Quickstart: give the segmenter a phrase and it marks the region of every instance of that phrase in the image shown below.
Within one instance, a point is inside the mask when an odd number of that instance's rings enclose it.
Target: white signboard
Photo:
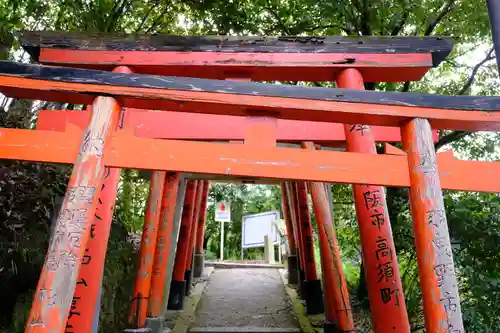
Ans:
[[[281,219],[278,211],[261,213],[243,216],[242,231],[242,248],[264,247],[264,236],[270,234],[273,243],[279,243],[279,235],[274,224],[277,220]]]
[[[230,206],[230,202],[218,202],[217,204],[216,202],[215,213],[215,221],[222,222],[231,222],[231,216],[230,211],[231,213]]]

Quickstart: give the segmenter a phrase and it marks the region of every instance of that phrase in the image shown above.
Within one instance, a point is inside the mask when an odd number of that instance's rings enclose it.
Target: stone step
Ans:
[[[229,262],[207,261],[205,263],[206,268],[207,267],[212,267],[220,269],[226,269],[243,268],[247,268],[251,269],[260,268],[277,269],[284,268],[284,266],[280,264],[276,264],[254,263],[247,263]]]
[[[235,326],[233,327],[194,327],[190,328],[189,332],[192,333],[299,333],[302,331],[298,328],[290,327],[283,328],[279,327],[269,327],[247,326]]]

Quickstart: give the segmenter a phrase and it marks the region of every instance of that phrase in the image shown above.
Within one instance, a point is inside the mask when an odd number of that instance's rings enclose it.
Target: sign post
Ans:
[[[221,221],[221,230],[220,247],[220,261],[223,261],[224,253],[224,223],[226,222]]]
[[[247,215],[243,216],[242,227],[242,260],[243,258],[243,253],[245,248],[265,247],[264,237],[268,236],[270,245],[273,246],[280,243],[279,236],[280,232],[276,222],[280,220],[280,215],[278,211],[267,212]]]
[[[224,255],[224,223],[226,222],[230,222],[231,220],[231,216],[230,202],[219,202],[216,204],[215,215],[215,221],[221,222],[221,229],[220,250],[220,259],[222,262]]]

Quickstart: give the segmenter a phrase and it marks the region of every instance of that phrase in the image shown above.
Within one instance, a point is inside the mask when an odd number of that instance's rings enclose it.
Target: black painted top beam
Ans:
[[[453,42],[451,38],[435,37],[347,37],[337,36],[319,37],[297,36],[258,37],[224,36],[181,36],[112,33],[83,33],[39,31],[25,31],[20,34],[21,45],[37,61],[41,48],[51,48],[100,51],[109,50],[136,51],[165,51],[188,52],[246,52],[269,53],[354,53],[394,54],[423,53],[432,53],[434,67],[436,66],[451,52]]]
[[[357,103],[417,107],[426,107],[440,109],[495,111],[500,110],[500,96],[456,96],[393,92],[365,91],[316,87],[309,87],[290,85],[230,81],[148,75],[142,74],[126,74],[103,71],[51,66],[26,64],[4,61],[0,61],[0,76],[11,76],[28,78],[32,79],[85,84],[92,84],[144,88],[157,88],[170,90],[236,94],[245,95],[290,98]],[[0,79],[0,88],[3,83]]]

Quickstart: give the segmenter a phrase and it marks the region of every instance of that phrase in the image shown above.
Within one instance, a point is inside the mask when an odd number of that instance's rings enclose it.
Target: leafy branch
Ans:
[[[487,53],[486,57],[474,66],[469,77],[464,84],[457,94],[458,95],[463,95],[467,93],[474,83],[477,75],[481,67],[485,65],[488,62],[496,58],[493,54],[494,48],[493,48]],[[458,131],[454,131],[440,138],[435,145],[435,149],[438,150],[444,146],[455,141],[465,137],[472,134],[474,132]]]
[[[391,36],[397,36],[403,29],[409,17],[409,11],[405,11],[402,16],[402,17],[399,18],[396,23],[391,30]]]
[[[434,31],[437,26],[452,10],[455,3],[455,0],[447,0],[443,5],[436,16],[428,25],[424,32],[424,36],[430,36]],[[406,82],[405,82],[401,90],[399,91],[404,92],[408,92],[410,87],[411,83],[412,82],[408,81]],[[402,27],[398,30],[393,30],[393,32],[399,32],[402,28]],[[394,36],[398,34],[391,34]],[[417,34],[417,32],[414,33]]]
[[[161,21],[164,17],[164,15],[168,12],[169,8],[168,4],[167,3],[159,15],[155,18],[150,26],[146,31],[146,33],[149,33],[156,29],[161,23]]]
[[[443,20],[445,16],[451,12],[455,3],[455,0],[447,0],[443,5],[433,21],[430,22],[426,29],[424,33],[424,36],[430,36],[434,31],[438,24]]]
[[[277,9],[272,8],[272,4],[271,4],[270,0],[267,0],[267,6],[265,7],[268,12],[269,13],[274,17],[278,24],[278,25],[284,33],[288,35],[292,35],[291,31],[290,30],[284,23],[281,18],[281,17],[276,10]]]
[[[140,32],[143,29],[144,25],[149,18],[152,12],[160,3],[161,2],[153,2],[153,3],[146,13],[143,17],[139,25],[136,29],[136,32]]]
[[[303,31],[308,32],[313,32],[317,30],[321,30],[333,28],[341,29],[342,31],[346,32],[346,34],[350,35],[354,32],[352,30],[346,27],[336,24],[329,24],[327,25],[323,25],[311,27],[303,28]]]

